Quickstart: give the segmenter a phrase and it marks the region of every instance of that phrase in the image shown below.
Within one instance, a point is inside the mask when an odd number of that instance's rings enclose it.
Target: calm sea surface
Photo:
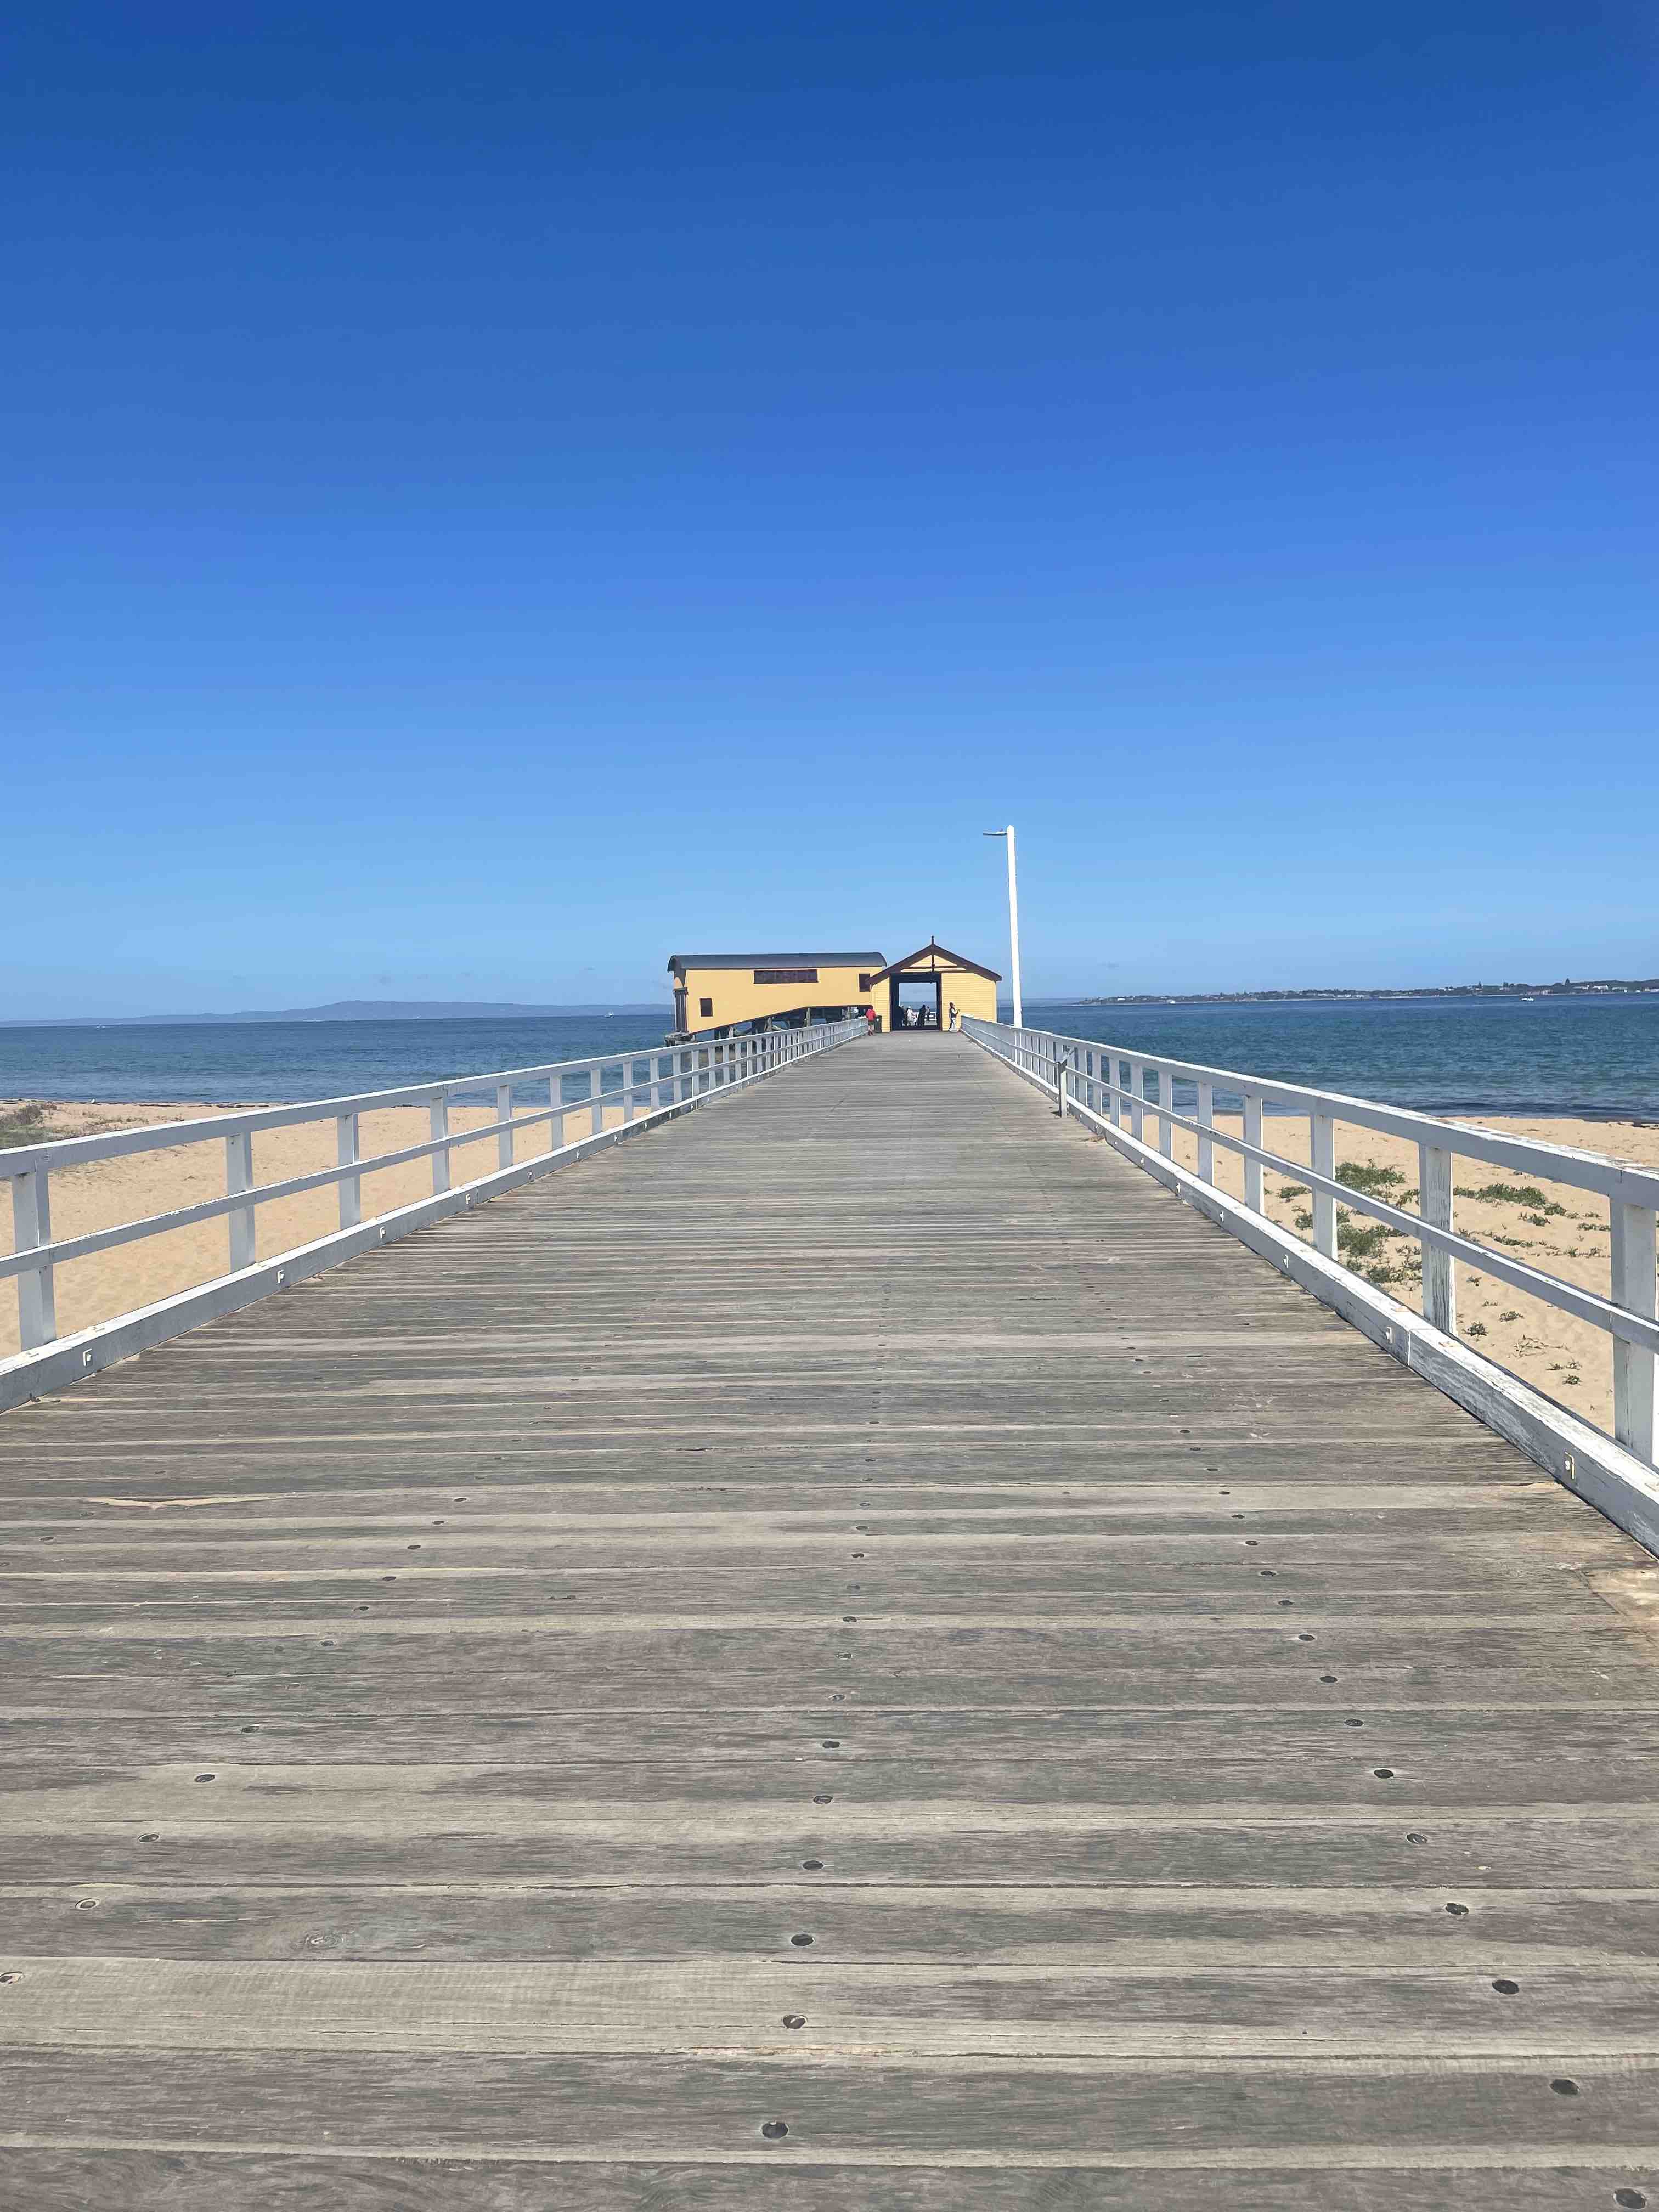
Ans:
[[[1659,995],[1533,1001],[1441,1000],[1121,1008],[1027,1002],[1027,1021],[1067,1034],[1437,1111],[1581,1115],[1659,1120]],[[342,1095],[463,1074],[650,1048],[659,1043],[671,1017],[664,1015],[66,1028],[0,1026],[0,1096],[76,1100],[273,1103]]]
[[[1659,994],[1531,1000],[1373,1000],[1238,1006],[1084,1006],[1025,1003],[1027,1024],[1180,1059],[1292,1081],[1434,1112],[1565,1115],[1639,1120],[1659,1118]]]
[[[84,1101],[184,1101],[222,1103],[280,1103],[348,1095],[471,1073],[541,1065],[656,1046],[672,1024],[672,1007],[660,1015],[592,1016],[335,1022],[316,1021],[60,1028],[0,1026],[0,1096]]]

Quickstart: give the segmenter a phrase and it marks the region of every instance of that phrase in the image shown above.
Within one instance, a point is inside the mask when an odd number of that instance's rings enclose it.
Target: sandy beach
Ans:
[[[1459,1158],[1455,1166],[1457,1226],[1467,1234],[1605,1295],[1609,1287],[1607,1207],[1592,1194]],[[1459,1265],[1459,1331],[1467,1341],[1592,1423],[1611,1423],[1610,1342],[1601,1332]],[[161,1235],[62,1267],[56,1278],[59,1327],[65,1334],[156,1300],[225,1272],[228,1232],[222,1218]],[[53,1231],[61,1237],[220,1196],[224,1188],[224,1143],[219,1139],[53,1173]],[[1659,1169],[1659,1126],[1574,1119],[1491,1117],[1483,1126]],[[1337,1159],[1374,1171],[1377,1194],[1414,1212],[1418,1164],[1413,1144],[1339,1124]],[[42,1137],[180,1121],[227,1109],[221,1104],[46,1105],[42,1110]],[[337,1192],[326,1188],[260,1207],[257,1221],[259,1256],[275,1255],[325,1234],[338,1224]],[[333,1164],[332,1121],[263,1131],[253,1139],[256,1181],[272,1182]],[[1421,1310],[1416,1244],[1384,1232],[1349,1256],[1408,1307]],[[431,1190],[430,1163],[417,1161],[363,1176],[363,1218],[412,1202]],[[404,1107],[362,1116],[360,1146],[364,1156],[422,1142],[428,1133],[425,1109]],[[1288,1175],[1267,1174],[1267,1211],[1280,1224],[1307,1236],[1310,1200]],[[1266,1142],[1285,1158],[1306,1163],[1309,1131],[1304,1119],[1268,1117]],[[455,1153],[453,1179],[457,1185],[494,1170],[496,1146],[489,1140]],[[15,1291],[0,1285],[0,1357],[18,1348]],[[1217,1147],[1217,1178],[1222,1188],[1243,1195],[1239,1158]],[[453,1129],[488,1127],[492,1112],[485,1106],[452,1109]],[[544,1127],[518,1133],[516,1158],[528,1159],[549,1146]],[[1177,1130],[1176,1158],[1195,1166],[1195,1139]],[[1357,1212],[1347,1222],[1349,1239],[1375,1226]],[[586,1133],[587,1114],[571,1109],[570,1137]],[[1238,1118],[1218,1115],[1218,1127],[1239,1133]],[[10,1249],[10,1221],[0,1225]]]

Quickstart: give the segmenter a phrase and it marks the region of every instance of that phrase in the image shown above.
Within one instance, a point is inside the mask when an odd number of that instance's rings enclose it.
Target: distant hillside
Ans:
[[[312,1021],[321,1022],[512,1018],[614,1016],[667,1018],[672,1012],[667,1001],[546,1005],[501,1002],[344,1000],[303,1008],[135,1017],[86,1018],[13,1023],[5,1026],[130,1026]]]

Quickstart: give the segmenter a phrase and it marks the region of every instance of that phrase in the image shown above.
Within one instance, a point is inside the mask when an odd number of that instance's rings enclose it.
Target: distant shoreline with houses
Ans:
[[[1547,983],[1512,982],[1376,988],[1325,988],[1184,994],[1152,992],[1096,995],[1042,1003],[1095,1006],[1274,1004],[1307,1002],[1334,1003],[1462,999],[1542,1000],[1546,998],[1659,994],[1659,976],[1644,979],[1563,980]]]

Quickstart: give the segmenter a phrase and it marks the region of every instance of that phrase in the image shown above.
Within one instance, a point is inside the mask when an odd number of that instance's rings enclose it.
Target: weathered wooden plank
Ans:
[[[1564,2047],[1588,2056],[1659,2057],[1659,1966],[1516,1966],[1498,1948],[1456,1969],[1174,1966],[864,1962],[787,1954],[774,1960],[547,1960],[488,1962],[287,1961],[36,1957],[13,1951],[1,2015],[10,2047],[179,2050],[727,2055],[879,2057],[898,2045],[915,2057],[1216,2057],[1327,2054],[1551,2057]]]
[[[969,1761],[982,1774],[989,1763],[1059,1764],[1096,1776],[1210,1771],[1220,1761],[1235,1775],[1261,1771],[1275,1796],[1294,1785],[1278,1776],[1284,1766],[1378,1764],[1376,1732],[1385,1731],[1391,1757],[1410,1759],[1413,1781],[1442,1771],[1490,1778],[1513,1769],[1550,1778],[1550,1794],[1574,1788],[1577,1771],[1646,1778],[1650,1791],[1659,1773],[1659,1700],[1640,1710],[1550,1706],[1534,1710],[1356,1706],[1327,1694],[1325,1710],[1234,1707],[1219,1712],[1170,1704],[1139,1711],[1108,1707],[1016,1711],[953,1707],[760,1706],[715,1713],[600,1706],[563,1712],[389,1708],[376,1718],[374,1766],[601,1763],[652,1767],[816,1758],[834,1737],[841,1762],[860,1769],[869,1762]],[[245,1771],[365,1762],[364,1729],[356,1716],[324,1711],[243,1723],[220,1715],[88,1714],[61,1703],[55,1711],[0,1717],[0,1759],[15,1775],[41,1765],[56,1772],[174,1764],[199,1770],[208,1753]],[[1472,1781],[1470,1796],[1492,1795]]]
[[[796,1617],[791,1638],[794,1663],[847,1655],[861,1668],[902,1670],[932,1658],[971,1674],[1045,1673],[1116,1679],[1136,1668],[1200,1673],[1236,1665],[1310,1672],[1311,1659],[1366,1668],[1432,1663],[1442,1669],[1550,1665],[1602,1670],[1623,1665],[1648,1678],[1640,1635],[1610,1611],[1596,1620],[1539,1612],[1333,1617],[1306,1603],[1295,1612],[1221,1617],[1133,1612],[1097,1617],[1033,1611],[992,1623],[918,1611],[868,1613],[860,1609]],[[248,1668],[294,1664],[295,1650],[345,1650],[358,1666],[465,1665],[508,1672],[515,1667],[610,1672],[642,1656],[666,1669],[775,1668],[780,1621],[762,1614],[585,1616],[562,1590],[548,1590],[538,1609],[480,1620],[433,1611],[392,1620],[349,1611],[277,1619],[261,1614],[164,1622],[115,1615],[90,1634],[83,1625],[0,1626],[9,1682],[27,1681],[31,1671],[179,1669],[192,1662]],[[324,1676],[347,1663],[338,1658],[317,1667]],[[427,1656],[434,1638],[444,1646],[441,1662]]]
[[[1505,1542],[1540,1550],[1560,1539],[1566,1565],[1577,1557],[1623,1567],[1627,1560],[1565,1511],[1560,1492],[1525,1486],[1469,1485],[1449,1495],[1431,1483],[1374,1483],[1352,1472],[1346,1480],[1288,1485],[1248,1480],[1232,1469],[1190,1462],[1179,1473],[1141,1468],[1133,1480],[1073,1483],[1022,1493],[1011,1485],[877,1484],[866,1458],[863,1475],[811,1486],[706,1482],[672,1488],[616,1484],[599,1495],[586,1488],[527,1482],[516,1492],[469,1486],[375,1491],[366,1475],[357,1493],[215,1491],[210,1470],[162,1484],[152,1480],[127,1498],[100,1494],[15,1501],[3,1558],[13,1571],[50,1571],[62,1552],[83,1550],[90,1562],[115,1547],[155,1547],[157,1557],[205,1555],[202,1548],[245,1541],[270,1547],[273,1559],[292,1548],[365,1544],[402,1532],[450,1550],[471,1546],[568,1542],[592,1565],[659,1564],[678,1538],[700,1558],[723,1553],[734,1565],[831,1541],[855,1521],[925,1559],[931,1542],[969,1558],[1060,1547],[1096,1566],[1113,1545],[1225,1547],[1240,1536],[1239,1516],[1267,1522],[1273,1532],[1317,1549],[1363,1527],[1382,1545],[1419,1542],[1430,1549]]]
[[[1289,1627],[1346,1637],[1346,1650],[1370,1649],[1371,1632],[1387,1626],[1424,1637],[1511,1630],[1618,1648],[1622,1624],[1589,1588],[1562,1583],[1525,1589],[1467,1583],[1456,1589],[1402,1590],[1385,1617],[1375,1590],[1330,1592],[1263,1571],[1250,1554],[1217,1563],[1211,1586],[1186,1592],[1123,1587],[1093,1589],[1073,1576],[1059,1587],[997,1590],[994,1572],[984,1585],[939,1589],[925,1574],[894,1584],[853,1558],[832,1575],[768,1576],[749,1583],[720,1573],[641,1578],[628,1585],[562,1573],[555,1567],[489,1571],[418,1565],[404,1544],[350,1571],[329,1576],[254,1570],[155,1579],[125,1569],[68,1583],[64,1577],[0,1577],[6,1636],[65,1638],[82,1632],[201,1638],[314,1632],[325,1622],[358,1632],[358,1615],[391,1631],[518,1633],[552,1615],[568,1635],[656,1636],[699,1629],[803,1632],[856,1624],[861,1643],[885,1652],[891,1626],[991,1638],[1040,1628],[1046,1638],[1081,1628],[1104,1643],[1133,1626],[1134,1639],[1204,1650],[1220,1635],[1273,1634]]]
[[[1193,2064],[1158,2058],[1101,2064],[1013,2060],[837,2063],[827,2060],[325,2053],[143,2053],[21,2050],[0,2063],[0,2085],[12,2138],[179,2146],[250,2145],[317,2154],[345,2116],[371,2153],[405,2143],[422,2153],[650,2163],[667,2159],[761,2165],[775,2190],[778,2166],[820,2160],[1005,2169],[1030,2164],[1185,2172],[1249,2166],[1333,2173],[1369,2170],[1536,2171],[1584,2162],[1621,2179],[1638,2159],[1659,2165],[1659,2064],[1646,2057],[1574,2062],[1575,2098],[1552,2093],[1560,2059],[1284,2059]],[[781,2154],[759,2133],[775,2117],[789,2126]]]
[[[166,2204],[169,2212],[275,2212],[322,2205],[343,2212],[545,2212],[550,2191],[562,2212],[631,2212],[665,2204],[722,2212],[773,2212],[780,2185],[775,2160],[740,2164],[593,2163],[543,2159],[359,2156],[29,2148],[5,2153],[12,2184],[35,2212],[128,2212],[132,2203]],[[1657,2188],[1650,2164],[1567,2162],[1551,2155],[1533,2168],[1493,2155],[1402,2171],[1346,2165],[1198,2166],[1176,2156],[1156,2166],[998,2166],[988,2172],[958,2166],[804,2164],[787,2140],[774,2147],[787,2165],[790,2203],[814,2212],[1188,2212],[1195,2181],[1236,2212],[1327,2212],[1337,2190],[1345,2212],[1440,2212],[1473,2189],[1527,2212],[1606,2212],[1618,2186]]]
[[[112,1615],[134,1624],[349,1617],[366,1599],[380,1621],[458,1617],[483,1625],[555,1603],[577,1607],[582,1621],[614,1620],[629,1628],[643,1619],[770,1620],[804,1626],[838,1619],[842,1607],[857,1600],[864,1620],[908,1617],[990,1627],[1024,1625],[1041,1611],[1061,1620],[1097,1607],[1108,1619],[1132,1609],[1137,1620],[1267,1622],[1316,1605],[1309,1625],[1359,1625],[1376,1620],[1377,1600],[1355,1565],[1315,1576],[1288,1567],[1260,1568],[1252,1558],[1199,1561],[1134,1579],[1121,1571],[1092,1584],[1075,1570],[1045,1565],[1001,1571],[873,1569],[858,1555],[830,1571],[797,1568],[792,1574],[700,1569],[690,1574],[560,1571],[554,1562],[540,1568],[411,1567],[397,1549],[326,1573],[283,1568],[221,1569],[154,1576],[128,1568],[28,1577],[0,1576],[0,1606],[15,1628],[107,1627]],[[1565,1636],[1578,1626],[1606,1627],[1608,1608],[1587,1586],[1472,1573],[1401,1588],[1398,1611],[1403,1618],[1553,1623]]]
[[[307,1439],[296,1422],[256,1444],[230,1434],[198,1441],[124,1433],[99,1446],[89,1436],[29,1456],[8,1480],[13,1496],[47,1510],[97,1511],[105,1500],[127,1515],[176,1503],[197,1517],[204,1493],[228,1508],[266,1499],[273,1508],[305,1498],[337,1511],[378,1512],[382,1499],[405,1499],[413,1511],[439,1510],[458,1487],[469,1503],[532,1501],[562,1492],[636,1502],[635,1510],[654,1514],[647,1490],[670,1492],[681,1511],[718,1487],[708,1480],[714,1448],[687,1445],[684,1426],[641,1423],[629,1420],[629,1459],[606,1480],[603,1457],[619,1455],[616,1420],[564,1421],[541,1432],[476,1420],[441,1433],[402,1429],[393,1447],[369,1425],[350,1434]],[[772,1418],[766,1452],[740,1436],[717,1455],[723,1495],[766,1492],[801,1502],[854,1482],[898,1498],[921,1483],[948,1495],[951,1481],[994,1485],[1016,1444],[1039,1449],[1048,1486],[1115,1490],[1124,1503],[1148,1482],[1181,1483],[1189,1498],[1205,1471],[1234,1482],[1269,1482],[1295,1500],[1328,1490],[1342,1510],[1356,1485],[1382,1487],[1455,1515],[1462,1501],[1561,1506],[1532,1467],[1498,1462],[1480,1442],[1465,1453],[1455,1438],[1425,1439],[1420,1447],[1350,1435],[1314,1452],[1291,1438],[1249,1435],[1185,1438],[1166,1425],[1149,1434],[1117,1426],[918,1427],[895,1421],[861,1431],[830,1423],[785,1425]],[[647,1463],[655,1483],[636,1479]]]
[[[654,1819],[647,1808],[582,1803],[552,1815],[470,1820],[459,1802],[447,1826],[386,1832],[344,1826],[240,1827],[200,1818],[155,1826],[21,1830],[6,1839],[0,1872],[10,1883],[133,1881],[269,1884],[320,1880],[385,1884],[490,1881],[548,1884],[682,1886],[797,1878],[810,1860],[837,1881],[993,1884],[1036,1865],[1054,1885],[1330,1887],[1370,1883],[1413,1887],[1437,1879],[1459,1902],[1466,1887],[1527,1887],[1568,1864],[1586,1889],[1642,1889],[1659,1862],[1659,1818],[1628,1812],[1599,1815],[1571,1805],[1556,1813],[1468,1808],[1455,1812],[1264,1817],[1260,1812],[1102,1818],[1098,1811],[994,1806],[934,1807],[923,1801],[860,1808],[836,1792],[827,1809],[803,1789],[800,1802],[724,1814],[669,1802]]]
[[[1235,1663],[1181,1670],[1177,1680],[1167,1666],[1019,1674],[905,1668],[902,1672],[796,1654],[787,1690],[765,1665],[712,1667],[692,1674],[672,1666],[575,1665],[581,1646],[574,1638],[558,1653],[558,1665],[463,1664],[453,1648],[442,1651],[441,1685],[419,1680],[422,1669],[386,1638],[367,1638],[355,1653],[327,1638],[292,1646],[283,1662],[252,1665],[232,1647],[160,1666],[143,1653],[127,1668],[65,1638],[52,1647],[64,1663],[10,1672],[7,1688],[20,1709],[54,1711],[83,1684],[128,1715],[193,1712],[243,1722],[314,1714],[319,1705],[372,1727],[379,1712],[425,1710],[435,1693],[453,1712],[495,1698],[501,1710],[560,1714],[575,1708],[693,1712],[775,1705],[782,1698],[811,1705],[1001,1711],[1098,1710],[1103,1703],[1143,1710],[1184,1706],[1196,1711],[1302,1710],[1325,1689],[1334,1705],[1398,1711],[1467,1707],[1473,1699],[1492,1711],[1567,1705],[1648,1713],[1653,1705],[1651,1674],[1639,1667],[1593,1666],[1341,1665],[1329,1686],[1310,1662],[1287,1668]]]
[[[208,1887],[112,1883],[0,1889],[7,1939],[21,1954],[207,1960],[714,1960],[788,1958],[796,1933],[812,1931],[815,1951],[837,1960],[1135,1966],[1177,1970],[1478,1969],[1495,1956],[1515,1975],[1565,1962],[1580,1968],[1659,1967],[1659,1891],[1528,1891],[1491,1889],[1481,1881],[1430,1888],[1085,1889],[884,1884],[861,1887],[792,1869],[771,1882],[655,1889],[465,1885]]]
[[[1154,1820],[1200,1808],[1207,1817],[1383,1810],[1561,1814],[1583,1805],[1659,1820],[1659,1766],[1650,1752],[1554,1764],[1545,1754],[1523,1762],[1421,1753],[1399,1718],[1332,1717],[1320,1751],[1291,1763],[1264,1759],[1250,1748],[1217,1750],[1203,1761],[1176,1751],[1127,1762],[1087,1755],[1038,1760],[913,1751],[889,1757],[848,1750],[841,1735],[822,1740],[802,1731],[770,1757],[731,1759],[716,1750],[541,1764],[241,1763],[226,1731],[210,1771],[184,1765],[148,1767],[19,1766],[8,1798],[9,1832],[177,1820],[281,1830],[316,1826],[410,1832],[459,1820],[482,1831],[534,1824],[556,1811],[587,1808],[587,1817],[617,1818],[627,1807],[647,1807],[653,1819],[715,1807],[764,1819],[827,1790],[847,1813],[891,1807],[1072,1808],[1107,1823],[1127,1811]]]

